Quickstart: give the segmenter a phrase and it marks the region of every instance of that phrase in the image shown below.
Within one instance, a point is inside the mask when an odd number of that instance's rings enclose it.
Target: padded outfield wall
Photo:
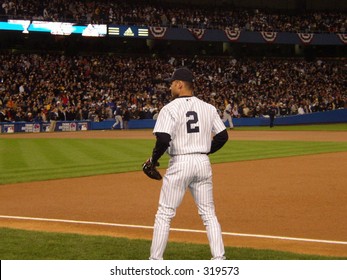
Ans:
[[[310,114],[280,117],[276,117],[274,124],[277,125],[290,125],[313,124],[343,123],[347,123],[347,109],[342,109],[331,111],[314,113]],[[100,122],[80,121],[65,122],[59,121],[58,120],[55,131],[72,131],[95,130],[106,130],[110,129],[114,123],[115,122],[112,120]],[[49,132],[49,122],[41,123],[13,122],[2,123],[0,123],[0,133],[4,134],[9,133],[20,133],[18,132],[30,133]],[[235,127],[250,126],[268,126],[270,121],[268,117],[262,117],[258,118],[234,118],[233,120]],[[129,129],[152,129],[155,124],[155,120],[133,120],[129,122]],[[228,126],[227,121],[226,124]]]

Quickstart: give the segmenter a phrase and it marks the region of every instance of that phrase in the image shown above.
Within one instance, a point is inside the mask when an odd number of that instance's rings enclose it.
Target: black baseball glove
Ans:
[[[161,174],[159,172],[156,168],[158,165],[159,167],[159,162],[155,163],[153,163],[151,158],[149,158],[142,166],[143,171],[149,178],[157,180],[161,180],[162,178]]]

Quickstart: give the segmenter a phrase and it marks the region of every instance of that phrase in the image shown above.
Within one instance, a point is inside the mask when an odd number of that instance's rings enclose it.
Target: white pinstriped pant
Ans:
[[[169,166],[164,177],[160,195],[158,210],[155,219],[153,236],[150,255],[150,259],[162,259],[168,240],[171,220],[175,216],[177,208],[181,203],[187,188],[189,188],[198,208],[198,212],[206,228],[208,238],[212,255],[212,259],[224,259],[224,246],[221,231],[221,227],[215,214],[215,210],[213,196],[212,173],[211,165],[208,156],[204,154],[191,154],[185,155],[174,156],[170,159]]]

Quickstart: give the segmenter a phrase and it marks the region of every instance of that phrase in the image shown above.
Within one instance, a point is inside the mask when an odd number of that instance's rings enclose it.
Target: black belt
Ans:
[[[171,155],[169,156],[174,156],[189,155],[198,155],[202,154],[207,155],[207,153],[189,153],[185,154],[180,154]]]

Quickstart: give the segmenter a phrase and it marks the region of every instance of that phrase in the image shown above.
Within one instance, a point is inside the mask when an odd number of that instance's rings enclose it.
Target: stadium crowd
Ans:
[[[74,22],[83,23],[131,25],[130,24],[153,26],[174,27],[186,27],[212,29],[224,29],[228,27],[235,30],[290,32],[315,32],[346,33],[347,20],[346,11],[305,11],[305,13],[278,11],[255,9],[238,9],[227,6],[217,6],[213,7],[195,6],[187,4],[182,5],[166,3],[161,1],[147,1],[141,0],[121,1],[101,0],[95,1],[39,0],[0,0],[0,16],[3,20],[10,19],[21,19]]]
[[[291,115],[338,109],[347,107],[346,60],[318,60],[310,62],[300,59],[241,59],[218,57],[170,57],[162,58],[150,56],[130,57],[118,55],[68,56],[54,54],[0,54],[1,63],[0,68],[0,121],[49,121],[53,111],[58,111],[58,120],[83,120],[100,121],[114,119],[114,112],[118,106],[124,119],[148,119],[155,118],[161,107],[170,101],[169,87],[161,81],[170,75],[177,66],[188,66],[195,74],[196,78],[194,91],[196,96],[216,106],[222,114],[226,104],[231,103],[233,107],[233,117],[259,117],[267,115],[271,105],[276,106],[278,115]]]

